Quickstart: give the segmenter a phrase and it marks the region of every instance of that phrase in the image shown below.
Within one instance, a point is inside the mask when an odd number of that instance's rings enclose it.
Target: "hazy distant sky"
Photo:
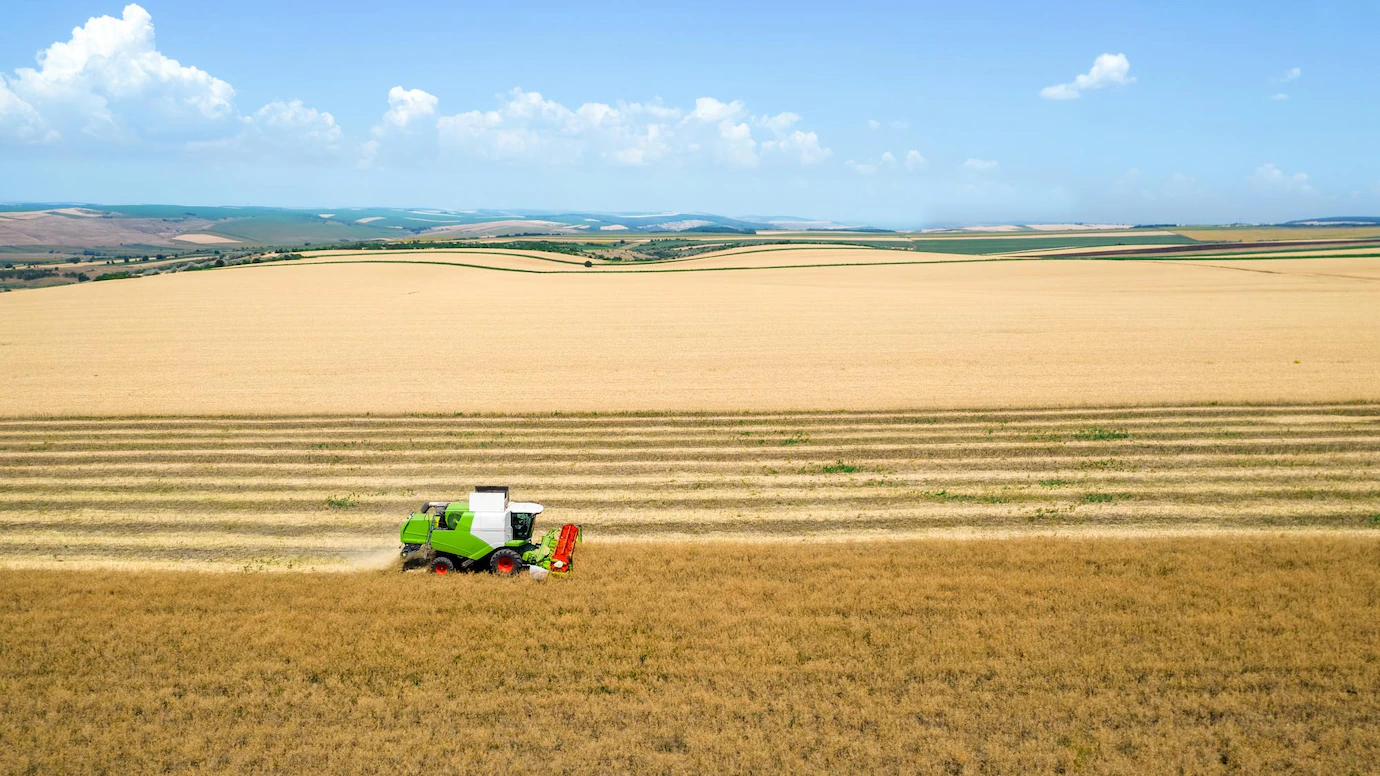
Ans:
[[[1216,222],[1281,220],[1326,215],[1380,215],[1380,2],[913,3],[655,3],[243,2],[210,4],[148,0],[140,5],[47,0],[7,4],[0,30],[0,201],[160,202],[338,207],[372,205],[613,210],[701,210],[733,215],[787,214],[890,225],[1012,221]]]

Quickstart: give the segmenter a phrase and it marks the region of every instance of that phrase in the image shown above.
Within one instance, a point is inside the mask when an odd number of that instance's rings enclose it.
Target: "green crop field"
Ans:
[[[1140,245],[1189,245],[1199,241],[1182,235],[1163,234],[1159,235],[1105,236],[1072,234],[1046,237],[976,238],[953,237],[935,238],[919,238],[911,240],[913,250],[932,252],[968,254],[989,254],[1062,248],[1110,247]]]

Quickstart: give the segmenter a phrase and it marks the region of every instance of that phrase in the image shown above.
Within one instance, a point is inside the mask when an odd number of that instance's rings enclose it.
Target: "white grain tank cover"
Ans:
[[[474,515],[470,532],[493,547],[501,546],[511,539],[511,523],[508,513],[508,487],[480,486],[469,494],[469,509]]]

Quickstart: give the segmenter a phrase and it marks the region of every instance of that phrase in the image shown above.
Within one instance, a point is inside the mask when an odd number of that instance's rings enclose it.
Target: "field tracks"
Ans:
[[[0,566],[44,567],[73,563],[231,568],[349,568],[390,555],[398,521],[423,500],[463,497],[470,485],[497,481],[548,505],[550,520],[581,522],[593,541],[802,539],[864,541],[931,536],[991,537],[1025,535],[1133,536],[1249,530],[1380,533],[1380,406],[1359,403],[983,411],[557,414],[546,415],[0,418]]]

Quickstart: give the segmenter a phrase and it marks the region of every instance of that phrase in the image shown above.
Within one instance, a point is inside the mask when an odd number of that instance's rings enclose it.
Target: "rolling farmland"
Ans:
[[[0,298],[0,392],[9,397],[6,415],[51,415],[623,411],[864,410],[1380,399],[1380,287],[1371,276],[1380,258],[1250,262],[1019,260],[689,272],[587,271],[582,267],[508,255],[501,260],[570,268],[575,272],[532,274],[444,264],[376,262],[318,265],[289,262],[16,292]],[[791,250],[744,254],[792,264]],[[847,257],[896,256],[892,251],[846,250]]]
[[[1248,4],[622,4],[126,3],[13,3],[0,34],[12,58],[0,72],[0,771],[0,776],[191,774],[520,774],[707,776],[1380,775],[1380,157],[1374,152],[1380,1],[1261,8]]]
[[[1188,771],[1363,771],[1376,760],[1380,499],[1380,258],[1318,250],[1305,258],[1053,259],[833,246],[754,246],[632,266],[524,249],[328,252],[293,261],[31,290],[0,297],[0,629],[0,771],[165,770],[416,770],[483,758],[515,769],[636,771],[885,770],[901,762],[918,771],[1137,771],[1149,764]],[[397,573],[397,523],[424,500],[460,498],[479,483],[502,483],[548,506],[541,526],[581,522],[588,536],[571,576],[550,582]],[[432,735],[439,719],[463,736]]]

